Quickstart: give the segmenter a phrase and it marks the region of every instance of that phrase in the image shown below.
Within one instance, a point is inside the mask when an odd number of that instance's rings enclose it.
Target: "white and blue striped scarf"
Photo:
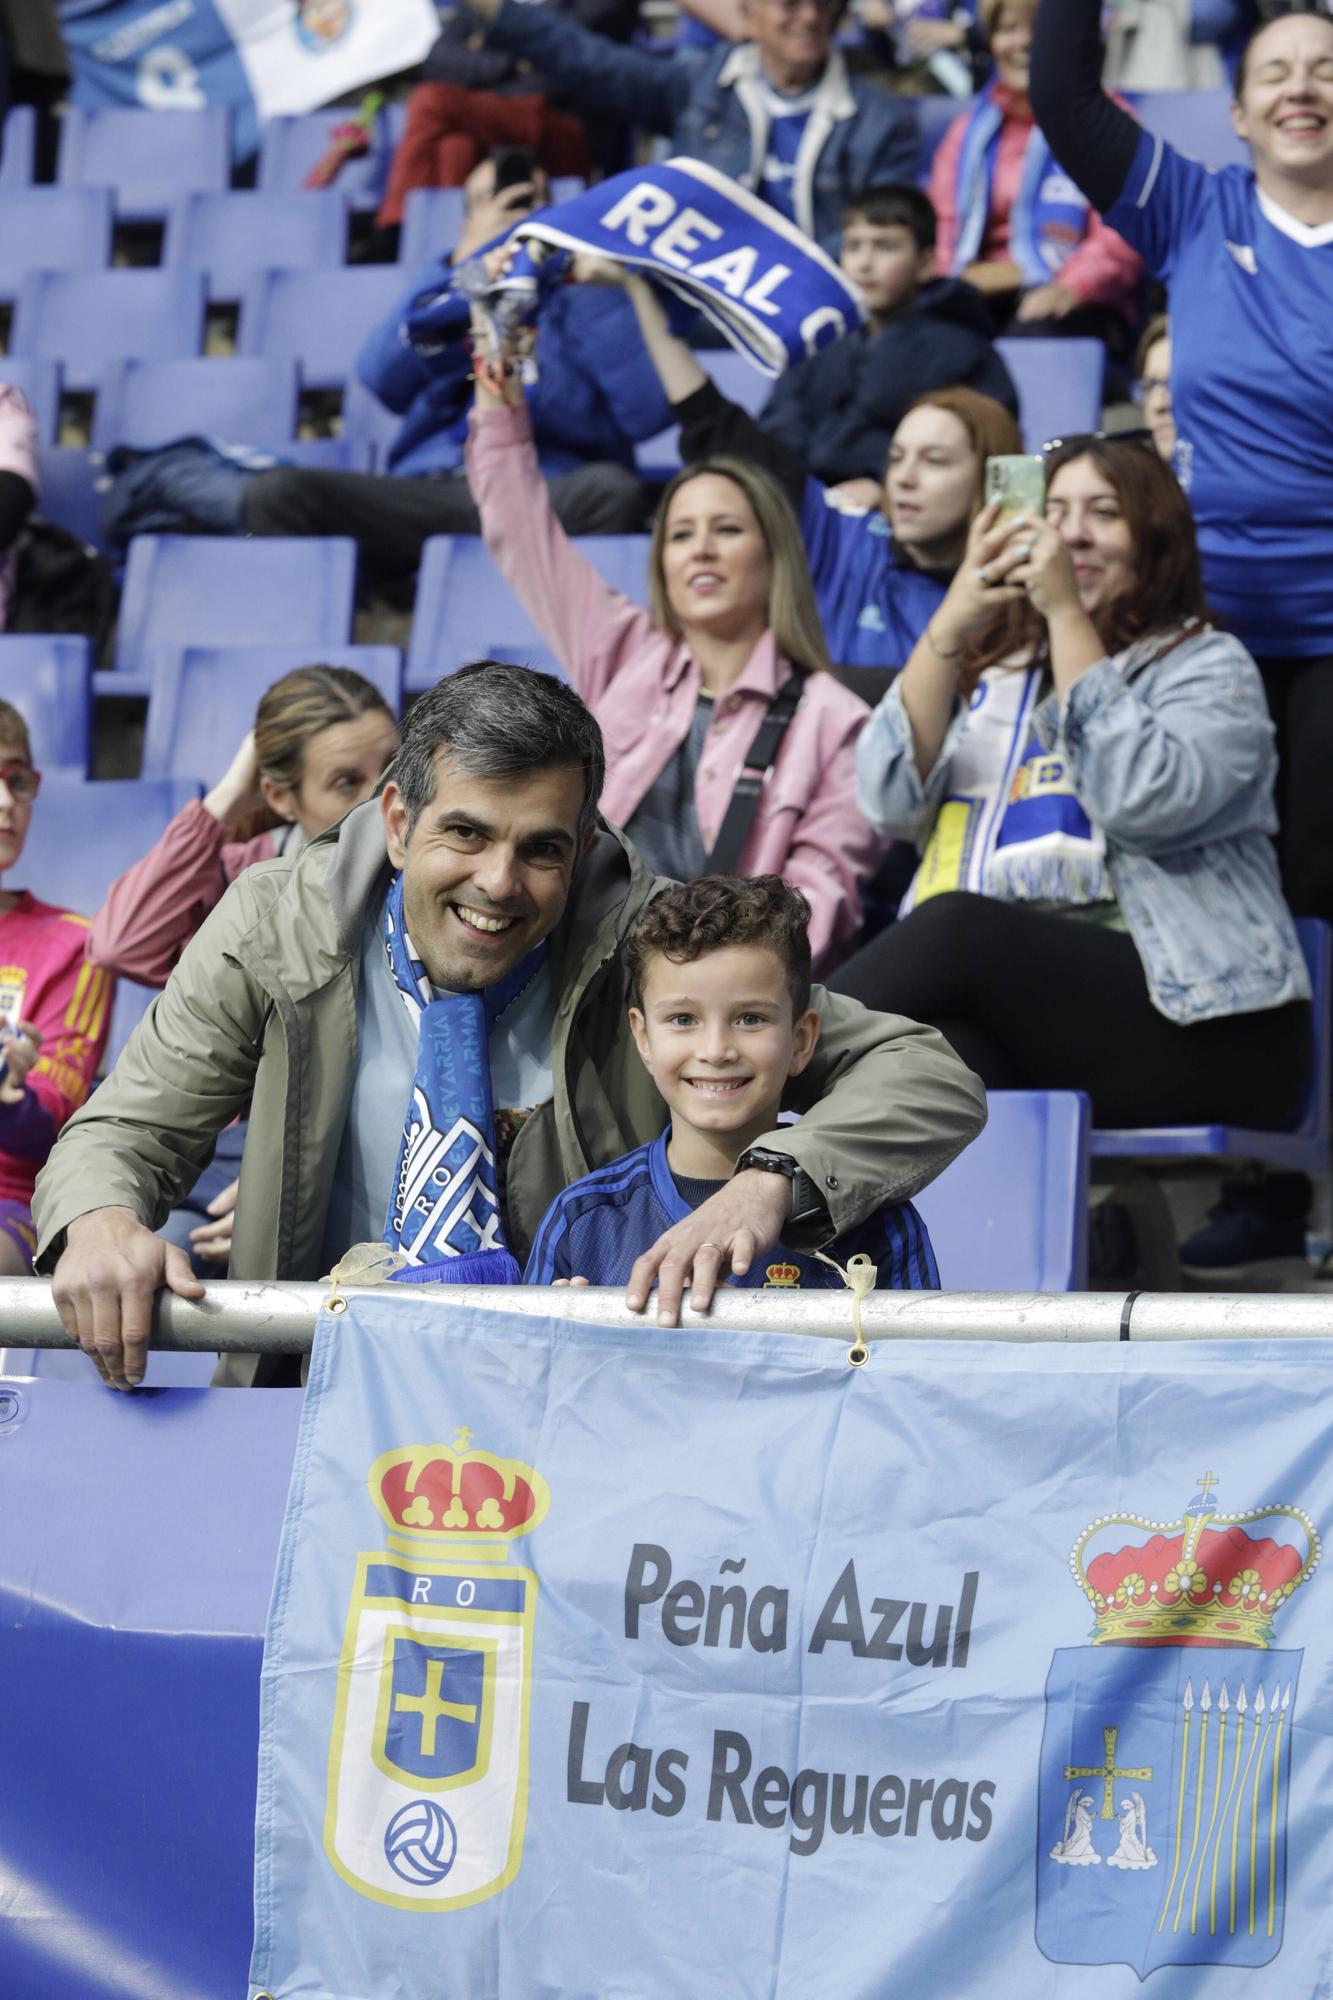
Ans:
[[[521,1283],[521,1270],[506,1245],[499,1201],[489,1054],[489,1028],[538,972],[547,950],[544,941],[501,981],[485,992],[434,995],[427,970],[413,946],[404,918],[402,874],[391,885],[384,912],[384,944],[390,970],[418,1034],[418,1060],[382,1240],[407,1258],[407,1267],[394,1274],[398,1282]]]

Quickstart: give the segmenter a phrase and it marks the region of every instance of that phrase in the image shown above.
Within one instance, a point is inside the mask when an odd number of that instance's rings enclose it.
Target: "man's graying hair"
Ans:
[[[437,793],[437,754],[446,750],[457,770],[482,779],[499,780],[554,766],[578,768],[584,773],[584,797],[577,828],[580,841],[594,820],[605,776],[605,753],[599,725],[577,694],[556,677],[529,668],[481,660],[441,679],[412,705],[403,724],[401,747],[388,773],[398,787],[408,812],[408,838]]]

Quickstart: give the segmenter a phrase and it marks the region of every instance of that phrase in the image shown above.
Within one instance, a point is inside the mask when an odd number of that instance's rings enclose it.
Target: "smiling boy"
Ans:
[[[821,1022],[810,1004],[809,904],[801,893],[772,875],[749,878],[704,876],[654,898],[624,948],[635,1001],[628,1014],[638,1053],[672,1116],[665,1133],[579,1180],[557,1197],[540,1225],[524,1276],[529,1284],[569,1281],[616,1286],[628,1280],[635,1262],[664,1232],[708,1200],[743,1164],[748,1149],[775,1125],[788,1081],[803,1072],[816,1047]],[[940,1280],[925,1225],[910,1203],[894,1203],[829,1245],[826,1253],[842,1266],[857,1251],[871,1256],[881,1289],[935,1289]],[[779,1244],[752,1266],[734,1259],[729,1283],[749,1287],[837,1288],[843,1282],[829,1265]]]

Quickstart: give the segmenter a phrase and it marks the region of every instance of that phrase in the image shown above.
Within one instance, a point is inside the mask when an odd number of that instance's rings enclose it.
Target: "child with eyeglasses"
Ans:
[[[62,1125],[87,1097],[105,1046],[114,980],[84,959],[88,920],[39,900],[26,890],[9,888],[5,880],[21,859],[42,775],[33,765],[26,723],[16,709],[0,699],[0,1277],[29,1275],[35,1244],[30,1205],[35,1181]]]

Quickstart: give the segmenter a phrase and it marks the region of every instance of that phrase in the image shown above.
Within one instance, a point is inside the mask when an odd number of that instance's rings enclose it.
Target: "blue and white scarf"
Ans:
[[[467,335],[472,304],[477,303],[500,331],[539,320],[542,302],[566,277],[573,254],[581,252],[633,266],[686,307],[702,313],[765,374],[773,376],[858,328],[866,318],[862,297],[823,250],[785,217],[734,181],[698,160],[680,158],[625,172],[520,222],[512,233],[522,246],[503,279],[490,279],[478,255],[457,268],[437,293],[414,301],[407,338],[417,352],[428,355]]]
[[[407,1267],[395,1274],[399,1282],[507,1284],[521,1282],[520,1267],[506,1246],[499,1200],[489,1053],[489,1028],[538,972],[547,950],[544,941],[501,981],[484,993],[434,995],[426,968],[414,949],[404,918],[402,874],[398,874],[390,889],[384,912],[384,944],[390,970],[418,1035],[418,1060],[382,1240],[407,1258]]]
[[[1034,123],[1026,143],[1019,186],[1010,215],[1010,254],[1019,268],[1025,288],[1045,283],[1053,278],[1087,232],[1088,204],[1079,190],[1058,165],[1041,131]],[[1004,112],[992,84],[982,93],[970,115],[959,156],[955,192],[959,231],[951,272],[955,277],[979,257],[991,208],[991,190]]]

